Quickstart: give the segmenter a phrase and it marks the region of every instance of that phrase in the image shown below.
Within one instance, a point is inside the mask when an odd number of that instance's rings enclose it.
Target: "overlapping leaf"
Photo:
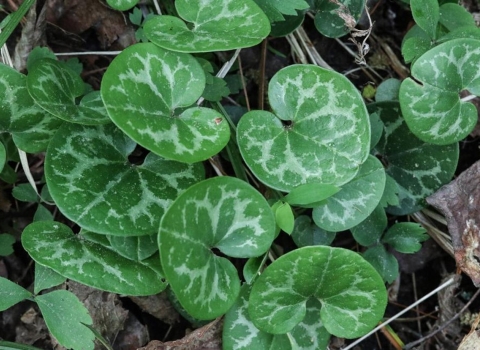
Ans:
[[[200,65],[191,55],[171,52],[149,43],[134,45],[126,49],[113,60],[103,78],[101,91],[108,113],[115,124],[140,145],[165,158],[191,163],[207,159],[220,151],[228,142],[230,135],[228,124],[218,112],[208,108],[190,107],[201,95],[205,87],[205,75]]]
[[[382,158],[386,165],[385,170],[397,183],[399,187],[399,205],[387,207],[387,211],[396,215],[404,215],[420,210],[424,206],[423,199],[433,193],[444,184],[451,180],[457,165],[459,153],[458,143],[443,146],[426,143],[415,137],[407,126],[401,115],[399,103],[393,102],[382,102],[370,106],[371,111],[377,111],[384,124],[384,130],[383,135],[375,150]]]
[[[123,256],[133,260],[143,260],[151,256],[158,251],[157,234],[152,235],[138,236],[108,236],[109,241],[112,248],[118,253]]]
[[[152,268],[147,264],[133,261],[125,258],[118,254],[96,243],[83,239],[78,235],[74,235],[68,227],[60,223],[51,221],[42,221],[33,223],[26,227],[22,234],[22,243],[25,249],[36,262],[42,265],[47,266],[61,275],[86,285],[110,292],[129,295],[151,295],[162,291],[167,285],[162,281],[163,276],[159,274],[159,268]]]
[[[265,111],[252,111],[243,116],[238,124],[237,135],[239,147],[243,158],[254,174],[264,183],[273,188],[287,192],[300,185],[315,182],[340,186],[351,180],[368,156],[370,139],[370,126],[368,114],[359,92],[345,77],[335,72],[311,65],[293,65],[279,71],[271,80],[269,86],[269,94],[270,104],[275,114]]]
[[[326,230],[336,232],[346,230],[358,224],[367,218],[374,210],[380,201],[384,192],[386,177],[384,168],[380,161],[372,155],[367,160],[361,167],[355,178],[343,186],[339,192],[328,198],[320,205],[313,210],[313,218],[317,226]]]
[[[128,236],[135,235],[146,235],[156,233],[163,214],[180,192],[203,178],[203,167],[199,163],[191,165],[165,160],[151,153],[145,159],[142,165],[130,164],[128,157],[135,147],[135,143],[112,124],[96,126],[87,126],[67,123],[61,127],[49,145],[45,167],[45,174],[50,192],[57,205],[64,215],[84,228],[97,233]]]
[[[236,269],[229,260],[212,253],[211,249],[216,248],[226,255],[234,257],[252,257],[259,256],[269,248],[274,238],[275,223],[272,211],[263,196],[246,183],[236,178],[224,177],[216,177],[201,182],[191,187],[180,195],[165,214],[160,224],[159,243],[162,266],[173,291],[182,305],[191,316],[200,319],[212,319],[226,312],[234,302],[239,292],[240,283]]]
[[[58,128],[63,122],[45,111],[37,105],[35,103],[28,93],[26,82],[26,76],[5,65],[0,64],[0,96],[3,96],[0,100],[0,133],[5,132],[11,133],[17,147],[27,152],[33,153],[44,151],[47,147],[49,141]]]
[[[61,119],[74,123],[90,125],[106,124],[110,122],[104,106],[98,91],[94,91],[84,95],[85,91],[85,86],[79,75],[75,74],[65,63],[48,58],[37,60],[29,71],[27,82],[28,91],[38,105],[50,113]],[[82,96],[84,96],[78,105],[76,99]]]
[[[253,46],[257,44],[269,34],[270,30],[269,19],[253,0],[238,1],[234,0],[196,0],[192,1],[186,0],[177,0],[175,4],[178,14],[182,19],[177,17],[164,15],[151,18],[144,24],[144,32],[147,38],[158,46],[174,51],[183,52],[200,52],[221,51]]]
[[[338,0],[334,1],[330,0],[309,0],[312,10],[316,13],[314,22],[317,30],[325,36],[334,38],[342,36],[348,33],[352,29],[347,26],[346,21],[350,21],[350,24],[354,24],[359,19],[364,7],[365,2],[362,0]]]
[[[478,68],[480,64],[480,40],[472,39],[453,39],[430,50],[419,58],[412,67],[412,75],[416,80],[409,78],[403,81],[400,90],[400,103],[405,120],[413,133],[423,141],[435,144],[450,144],[465,138],[472,130],[477,122],[477,111],[474,104],[461,100],[460,92],[476,95],[480,95],[480,74]]]
[[[307,310],[306,317],[288,334],[273,334],[267,333],[256,328],[248,314],[248,299],[251,288],[252,287],[246,284],[242,286],[238,299],[225,316],[222,339],[224,350],[274,349],[279,350],[312,350],[325,349],[331,335],[327,332],[318,316],[320,312],[321,306],[318,300],[312,298],[307,301]]]
[[[250,296],[248,309],[250,317],[255,325],[260,329],[269,333],[280,334],[291,331],[296,325],[304,319],[307,312],[307,301],[311,298],[317,299],[322,305],[319,316],[324,326],[328,332],[339,337],[352,338],[361,336],[373,328],[383,315],[386,306],[387,296],[383,282],[381,278],[371,265],[356,253],[346,249],[321,246],[300,248],[284,255],[271,264],[254,283]]]

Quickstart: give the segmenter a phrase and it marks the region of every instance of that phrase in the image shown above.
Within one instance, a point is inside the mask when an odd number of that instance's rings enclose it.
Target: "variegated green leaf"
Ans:
[[[367,160],[361,167],[355,178],[343,186],[339,192],[328,198],[320,205],[313,210],[313,218],[317,226],[326,230],[336,232],[343,231],[355,226],[367,218],[380,202],[384,191],[386,178],[385,171],[380,161],[372,155]]]
[[[250,296],[248,309],[249,315],[255,325],[260,329],[269,333],[280,334],[292,331],[296,325],[304,319],[307,313],[307,303],[310,298],[315,298],[320,302],[321,308],[318,316],[328,332],[338,337],[351,338],[359,337],[371,330],[382,317],[387,303],[387,295],[383,281],[373,267],[358,254],[346,249],[321,246],[299,248],[284,255],[273,262],[254,283]]]
[[[128,236],[135,235],[146,235],[156,233],[163,214],[180,192],[203,178],[203,167],[199,163],[191,165],[165,160],[151,153],[145,159],[142,165],[130,164],[128,157],[137,145],[112,124],[96,126],[88,126],[66,123],[59,130],[49,145],[45,166],[45,175],[50,192],[58,207],[64,215],[84,228],[97,233]]]
[[[289,350],[311,350],[326,349],[330,335],[323,326],[322,322],[319,317],[321,305],[318,300],[312,298],[307,301],[307,310],[306,317],[288,334],[272,334],[259,330],[253,323],[248,313],[248,300],[251,286],[245,283],[241,289],[238,299],[225,316],[223,331],[222,342],[224,350],[239,350],[262,349]]]
[[[384,124],[384,132],[375,149],[385,165],[385,172],[398,183],[398,197],[400,202],[398,206],[388,206],[387,212],[397,215],[406,215],[421,209],[424,205],[423,199],[450,181],[456,169],[459,155],[458,144],[442,145],[435,145],[423,142],[412,134],[401,115],[399,103],[395,102],[381,102],[369,106],[370,111],[379,113],[380,117]]]
[[[403,115],[410,129],[417,137],[426,142],[443,145],[453,143],[466,137],[472,130],[478,121],[477,110],[472,103],[464,101],[460,96],[461,92],[480,96],[480,73],[478,69],[480,62],[480,40],[472,39],[454,39],[433,48],[420,57],[412,66],[412,75],[415,80],[408,78],[403,81],[400,90],[400,102]]]
[[[26,82],[26,76],[5,65],[0,64],[0,99],[0,133],[5,132],[11,133],[17,147],[29,153],[34,153],[46,150],[49,141],[58,128],[63,122],[36,105],[28,92]]]
[[[69,122],[90,125],[105,124],[110,122],[104,106],[98,91],[94,91],[84,95],[85,90],[85,86],[80,77],[76,74],[64,63],[48,58],[37,60],[29,71],[27,82],[28,91],[37,104],[45,110],[59,118]],[[83,96],[79,104],[76,103],[76,99]]]
[[[361,96],[355,87],[341,74],[312,65],[293,65],[279,71],[271,80],[269,86],[269,96],[270,104],[275,114],[265,111],[252,111],[244,115],[238,123],[237,136],[241,154],[250,169],[262,182],[273,188],[287,192],[300,185],[315,182],[340,186],[351,180],[368,156],[370,139],[370,126],[369,117]]]
[[[144,32],[148,39],[159,46],[173,51],[184,52],[199,52],[222,51],[253,46],[269,35],[270,29],[270,24],[267,17],[253,0],[244,0],[240,1],[234,0],[177,0],[174,4],[181,19],[177,17],[164,15],[151,18],[144,24]]]
[[[340,37],[348,33],[352,29],[347,26],[346,20],[351,20],[354,24],[360,17],[364,8],[365,1],[361,0],[339,0],[335,2],[328,0],[309,0],[311,7],[315,14],[315,21],[314,19],[315,26],[319,32],[328,37],[335,38]]]
[[[149,43],[134,45],[126,49],[112,61],[103,78],[101,91],[108,113],[115,124],[140,145],[165,158],[191,163],[207,159],[216,154],[228,143],[230,135],[229,125],[218,112],[208,108],[190,107],[201,95],[205,87],[205,75],[200,65],[191,55],[171,52]]]
[[[22,243],[25,249],[36,262],[50,268],[63,276],[86,285],[99,289],[115,293],[130,295],[150,295],[158,293],[166,287],[163,276],[159,274],[160,268],[151,266],[142,262],[136,262],[125,258],[111,250],[73,234],[70,228],[60,223],[51,221],[33,222],[26,227],[22,234]]]
[[[238,274],[232,263],[225,258],[214,254],[211,250],[215,248],[228,256],[245,258],[259,256],[268,250],[274,238],[275,222],[272,211],[263,196],[248,184],[236,178],[224,177],[216,177],[201,182],[191,187],[180,195],[167,211],[161,221],[159,233],[159,243],[162,266],[172,289],[180,302],[190,315],[199,319],[212,319],[226,312],[236,300],[240,286]]]

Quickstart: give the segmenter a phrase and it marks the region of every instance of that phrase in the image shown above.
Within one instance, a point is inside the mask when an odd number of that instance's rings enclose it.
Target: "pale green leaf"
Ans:
[[[34,291],[35,294],[39,294],[43,290],[59,285],[65,282],[66,278],[48,267],[42,265],[35,262],[35,268]]]
[[[213,253],[211,249],[218,249],[227,256],[246,258],[260,256],[268,250],[274,238],[275,224],[273,213],[264,197],[247,183],[238,179],[224,176],[209,179],[192,186],[178,197],[165,214],[160,224],[159,239],[160,254],[165,275],[172,289],[182,305],[191,316],[200,319],[212,319],[226,312],[237,298],[240,286],[237,270],[229,260]]]
[[[57,290],[49,293],[37,296],[35,298],[47,326],[49,330],[55,338],[62,346],[76,350],[93,350],[95,336],[84,324],[90,325],[93,323],[88,311],[73,293],[65,290]]]
[[[361,0],[338,0],[337,3],[341,4],[341,6],[329,0],[308,0],[311,4],[311,9],[316,13],[314,21],[316,27],[319,32],[328,37],[335,38],[340,37],[348,33],[352,29],[347,26],[343,17],[347,17],[354,23],[359,20],[364,8],[365,1]]]
[[[108,5],[115,9],[119,11],[126,11],[136,6],[139,1],[140,0],[107,0]]]
[[[25,184],[20,184],[16,186],[12,189],[12,196],[16,199],[23,202],[33,202],[35,203],[39,201],[39,198],[34,188],[28,183],[23,183]]]
[[[276,222],[280,229],[282,230],[288,234],[291,234],[293,230],[294,226],[294,219],[295,221],[294,215],[292,209],[288,203],[283,202],[276,208],[275,213]]]
[[[437,24],[439,20],[439,7],[438,0],[411,0],[410,3],[412,14],[416,24],[426,32],[432,40],[436,38],[436,32]]]
[[[31,297],[33,295],[29,291],[13,282],[5,278],[0,277],[0,311],[3,311],[23,300]]]
[[[330,184],[314,183],[308,183],[295,187],[290,193],[285,196],[283,200],[291,205],[310,206],[314,207],[316,203],[323,201],[336,193],[341,189],[338,187]]]
[[[441,6],[439,12],[439,23],[446,27],[449,31],[453,31],[457,29],[462,28],[469,27],[476,28],[476,24],[472,14],[468,12],[466,8],[456,3],[446,3]]]
[[[401,81],[393,78],[390,78],[385,80],[378,85],[375,97],[376,102],[388,101],[395,100],[399,100],[399,92]]]

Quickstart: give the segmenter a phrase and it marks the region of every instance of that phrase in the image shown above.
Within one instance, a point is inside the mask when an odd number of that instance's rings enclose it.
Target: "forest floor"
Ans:
[[[57,53],[100,51],[97,53],[77,57],[83,65],[83,80],[99,90],[102,75],[114,57],[99,52],[120,50],[136,42],[135,27],[128,21],[128,15],[111,10],[101,0],[48,0],[38,2],[33,22],[35,28],[28,40],[17,47],[22,28],[17,29],[7,43],[10,51],[20,63],[34,46],[47,46]],[[113,342],[114,349],[221,349],[221,319],[206,325],[193,325],[180,316],[170,304],[166,293],[150,297],[130,298],[93,290],[69,281],[64,287],[72,291],[90,308],[92,318],[103,327],[98,330]],[[408,7],[399,1],[379,0],[370,2],[370,12],[374,25],[369,40],[370,50],[366,58],[368,64],[376,71],[376,75],[357,65],[349,49],[355,51],[355,46],[345,37],[339,40],[323,37],[315,30],[312,19],[307,16],[303,26],[313,45],[322,57],[332,68],[348,77],[361,90],[370,85],[374,87],[387,78],[406,78],[409,74],[409,67],[403,63],[400,48],[403,36],[414,23]],[[480,310],[480,299],[472,302],[467,311],[437,334],[427,339],[427,335],[453,318],[477,291],[470,278],[464,275],[455,284],[433,296],[392,323],[391,327],[405,344],[420,340],[415,349],[456,349],[461,340],[470,330],[469,322],[460,322]],[[434,289],[457,272],[455,261],[434,239],[428,239],[418,253],[409,255],[396,253],[401,271],[400,276],[389,288],[389,303],[385,317],[391,317]],[[0,231],[14,234],[17,239],[14,253],[0,260],[0,275],[28,288],[33,280],[33,263],[21,246],[19,238],[24,227],[33,221],[35,205],[16,201],[11,195],[12,186],[0,182]],[[240,57],[250,108],[257,108],[264,89],[259,89],[282,67],[298,62],[299,58],[292,51],[290,42],[285,38],[269,38],[267,44],[242,50]],[[39,311],[32,302],[22,302],[0,314],[0,339],[33,345],[45,349],[55,348],[56,344],[50,337]],[[480,138],[475,132],[461,143],[457,176],[480,159]],[[354,349],[395,349],[386,330],[370,337]],[[333,245],[359,250],[349,233],[338,235]],[[21,0],[1,0],[0,20],[17,8]],[[37,155],[29,159],[33,175],[41,178],[43,171],[43,155]],[[287,252],[294,243],[289,237],[281,236],[279,243]],[[332,338],[330,349],[339,349],[350,341]],[[480,10],[477,3],[465,3],[466,8],[477,17]],[[26,182],[25,174],[18,168],[18,183]],[[262,55],[266,55],[266,65],[262,71],[260,62]],[[369,26],[365,17],[358,26]],[[408,220],[411,218],[392,218],[392,220]],[[438,226],[447,233],[447,227]]]

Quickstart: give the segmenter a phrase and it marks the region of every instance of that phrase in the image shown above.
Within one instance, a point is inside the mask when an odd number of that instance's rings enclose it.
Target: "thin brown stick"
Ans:
[[[242,84],[243,90],[245,97],[247,110],[249,111],[251,110],[248,96],[245,82],[244,77],[242,65],[241,60],[240,54],[238,57],[239,66],[239,70]]]
[[[407,350],[411,349],[416,346],[428,339],[432,337],[438,333],[442,331],[447,327],[454,321],[459,318],[462,313],[466,310],[477,297],[480,293],[480,289],[478,289],[474,295],[472,297],[459,312],[454,315],[451,319],[427,335],[415,341],[405,345],[404,349]]]

